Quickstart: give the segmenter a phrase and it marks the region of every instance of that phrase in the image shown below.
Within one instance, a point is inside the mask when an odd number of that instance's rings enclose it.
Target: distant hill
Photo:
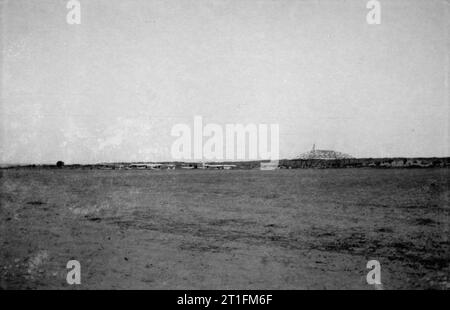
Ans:
[[[308,152],[299,155],[298,159],[305,159],[303,160],[310,159],[333,160],[340,159],[346,159],[353,158],[352,156],[347,154],[331,150],[316,150],[314,145],[312,150]]]

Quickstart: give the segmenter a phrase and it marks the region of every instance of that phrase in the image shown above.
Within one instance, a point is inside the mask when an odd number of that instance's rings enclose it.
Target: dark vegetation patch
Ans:
[[[386,233],[392,233],[395,231],[391,228],[387,227],[383,227],[381,228],[380,228],[376,230],[377,232]]]
[[[45,202],[39,201],[30,201],[26,203],[29,205],[33,205],[38,206],[46,204]]]
[[[101,220],[101,218],[97,217],[92,217],[86,216],[86,219],[89,221],[96,222],[100,222]]]
[[[450,247],[448,241],[432,239],[425,243],[414,242],[398,238],[384,238],[381,236],[375,236],[361,232],[352,232],[343,230],[338,232],[334,238],[326,238],[327,234],[315,233],[311,234],[317,240],[309,243],[310,247],[318,250],[366,256],[376,257],[403,262],[411,266],[418,266],[433,270],[441,270],[449,267],[449,263],[448,259],[450,252]]]
[[[421,218],[414,220],[414,223],[418,225],[432,225],[436,223],[434,220],[427,218]]]
[[[222,226],[231,225],[246,225],[257,224],[255,223],[257,222],[243,219],[216,219],[218,220],[213,220],[209,222],[209,224],[214,225]]]

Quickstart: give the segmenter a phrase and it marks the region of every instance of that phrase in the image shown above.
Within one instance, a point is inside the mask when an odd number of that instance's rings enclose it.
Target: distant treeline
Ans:
[[[279,161],[279,169],[299,169],[316,168],[320,169],[329,168],[361,168],[365,167],[372,168],[419,168],[446,167],[450,167],[450,157],[437,158],[355,158],[330,160],[318,159],[284,159]],[[82,165],[81,164],[59,165],[4,165],[0,168],[6,169],[11,168],[31,168],[64,169],[129,169],[131,163],[109,163]],[[239,162],[215,162],[215,164],[229,164],[236,165],[235,169],[259,169],[262,161],[243,161]],[[165,165],[174,165],[177,169],[188,164],[200,168],[202,163],[168,162],[160,162]]]
[[[279,164],[280,168],[289,168],[293,169],[298,168],[360,168],[364,167],[377,168],[416,168],[439,167],[448,167],[450,164],[450,157],[444,158],[358,158],[340,159],[332,160],[310,159],[281,160]]]
[[[327,160],[323,159],[284,159],[279,161],[279,168],[284,169],[331,168],[361,168],[365,167],[376,168],[416,168],[439,167],[450,167],[450,157],[440,158],[436,157],[434,158],[355,158]],[[246,161],[244,162],[222,162],[219,164],[233,164],[242,169],[259,169],[262,161]]]

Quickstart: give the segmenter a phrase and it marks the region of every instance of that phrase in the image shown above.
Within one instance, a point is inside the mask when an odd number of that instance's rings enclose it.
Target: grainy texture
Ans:
[[[1,170],[0,247],[0,286],[5,289],[20,288],[72,288],[232,289],[372,289],[366,282],[366,264],[369,259],[380,260],[383,288],[393,289],[416,288],[449,288],[448,280],[450,251],[448,236],[449,224],[449,178],[447,169],[408,169],[392,170],[370,169],[249,171],[156,171],[40,169]],[[80,260],[82,282],[81,286],[66,285],[66,262],[71,259]]]

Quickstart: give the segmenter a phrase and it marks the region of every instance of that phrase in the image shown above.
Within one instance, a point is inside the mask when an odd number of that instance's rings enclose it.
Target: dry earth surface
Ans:
[[[373,289],[366,281],[366,262],[371,259],[379,260],[384,289],[449,289],[449,175],[447,169],[326,169],[263,171],[252,170],[218,171],[155,171],[56,169],[0,169],[0,288],[5,289]],[[66,282],[66,263],[74,258],[81,263],[81,285],[70,286]]]

